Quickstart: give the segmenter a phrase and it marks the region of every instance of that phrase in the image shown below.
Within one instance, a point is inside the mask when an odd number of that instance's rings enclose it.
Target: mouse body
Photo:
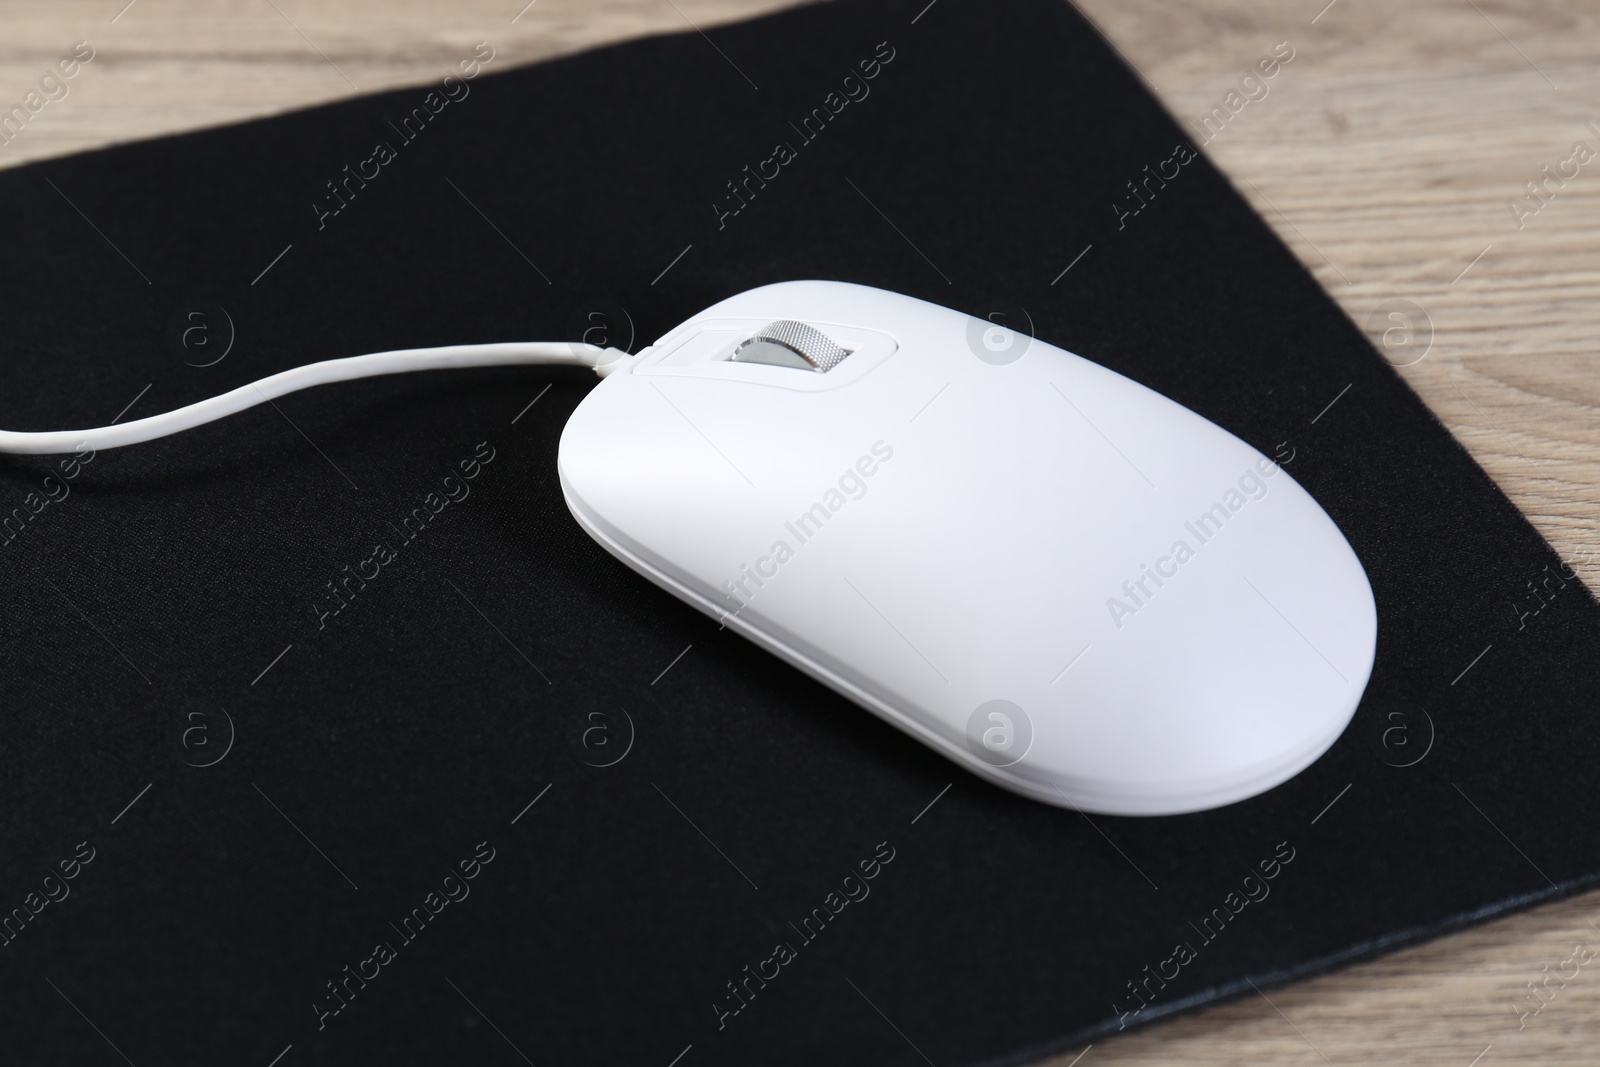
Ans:
[[[951,309],[856,284],[807,280],[766,286],[726,299],[672,330],[603,380],[577,408],[562,434],[558,466],[566,502],[581,526],[609,551],[654,582],[982,777],[1042,802],[1100,813],[1148,815],[1197,811],[1241,800],[1280,784],[1324,753],[1350,722],[1371,672],[1376,642],[1375,600],[1357,557],[1329,516],[1269,457],[1176,402],[1082,357]]]

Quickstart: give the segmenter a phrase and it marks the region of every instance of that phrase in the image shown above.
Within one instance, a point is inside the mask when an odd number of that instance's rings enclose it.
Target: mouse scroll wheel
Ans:
[[[802,322],[790,320],[779,320],[769,324],[741,343],[731,358],[735,361],[759,363],[825,372],[839,364],[850,352],[817,329]]]

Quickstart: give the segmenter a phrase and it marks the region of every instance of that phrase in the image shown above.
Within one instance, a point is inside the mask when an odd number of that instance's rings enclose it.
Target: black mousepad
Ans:
[[[317,1063],[970,1064],[1019,1062],[1594,884],[1600,865],[1600,812],[1572,798],[1595,754],[1597,604],[1492,483],[1077,13],[1055,0],[834,3],[514,70],[490,40],[426,85],[259,122],[97,152],[0,174],[4,426],[43,430],[147,416],[312,360],[430,344],[561,338],[639,347],[713,301],[769,281],[818,277],[866,283],[1004,320],[1152,386],[1278,458],[1339,524],[1368,570],[1380,613],[1377,666],[1353,724],[1328,754],[1285,786],[1221,810],[1172,818],[1093,818],[1021,799],[984,783],[644,581],[588,539],[565,509],[554,465],[562,423],[595,381],[582,369],[473,370],[327,386],[137,449],[0,461],[4,845],[0,988],[12,1054],[76,1063]]]

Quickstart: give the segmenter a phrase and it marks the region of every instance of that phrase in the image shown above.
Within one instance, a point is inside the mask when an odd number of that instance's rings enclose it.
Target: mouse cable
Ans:
[[[290,393],[318,385],[392,374],[429,370],[521,365],[586,365],[603,378],[630,356],[623,350],[580,343],[550,342],[546,343],[498,343],[399,350],[324,361],[286,370],[212,398],[170,411],[125,423],[84,430],[35,432],[0,431],[0,453],[41,455],[114,448],[149,441],[208,423]]]

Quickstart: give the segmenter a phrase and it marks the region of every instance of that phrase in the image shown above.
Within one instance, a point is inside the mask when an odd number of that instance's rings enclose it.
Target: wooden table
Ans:
[[[1536,213],[1511,209],[1547,166],[1556,174],[1578,140],[1600,151],[1600,70],[1600,8],[1583,0],[1292,0],[1079,0],[1177,117],[1198,120],[1234,88],[1248,63],[1286,40],[1295,59],[1204,148],[1359,324],[1389,299],[1410,299],[1431,319],[1432,349],[1401,373],[1593,589],[1600,574],[1600,380],[1593,348],[1600,326],[1600,159],[1547,186]],[[132,139],[230,122],[434,79],[479,39],[493,40],[499,69],[638,35],[689,31],[787,6],[785,0],[534,0],[352,0],[336,5],[309,0],[133,0],[0,0],[0,108],[10,108],[76,40],[90,41],[96,56],[0,153],[0,167]],[[1471,929],[1379,960],[1095,1044],[1083,1067],[1129,1064],[1398,1062],[1451,1065],[1594,1060],[1600,976],[1591,966],[1561,986],[1539,1014],[1520,1021],[1511,1005],[1582,945],[1600,945],[1600,893]],[[1588,783],[1572,783],[1574,802],[1588,802]]]

